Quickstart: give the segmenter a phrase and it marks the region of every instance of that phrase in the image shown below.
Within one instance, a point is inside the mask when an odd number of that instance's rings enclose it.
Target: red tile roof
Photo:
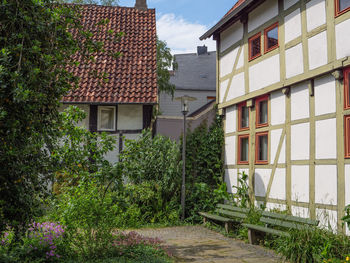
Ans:
[[[100,53],[95,56],[96,63],[82,64],[72,70],[75,75],[80,77],[79,87],[71,92],[63,98],[63,102],[106,103],[157,103],[156,31],[155,12],[154,8],[143,11],[134,8],[122,7],[112,7],[93,5],[82,5],[82,23],[84,27],[92,32],[96,30],[94,25],[102,19],[109,19],[109,23],[103,29],[100,33],[95,34],[94,38],[105,43],[105,50],[111,52],[122,52],[122,56],[116,59],[105,54]],[[108,39],[110,36],[106,31],[111,29],[117,32],[124,32],[125,34],[118,43]],[[95,70],[100,73],[107,73],[109,81],[105,83],[91,74]],[[77,55],[77,61],[82,60]]]
[[[228,15],[237,8],[243,3],[247,0],[238,0],[236,4],[226,13],[224,17],[226,17]]]

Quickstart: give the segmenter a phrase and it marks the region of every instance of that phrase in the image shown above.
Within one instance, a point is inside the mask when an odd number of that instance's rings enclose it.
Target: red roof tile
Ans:
[[[95,56],[96,62],[87,64],[82,63],[77,67],[72,70],[75,75],[80,77],[79,87],[71,92],[63,98],[63,102],[106,103],[157,103],[157,81],[156,48],[156,33],[155,10],[151,9],[143,11],[134,8],[91,5],[82,5],[82,23],[85,29],[92,31],[96,31],[94,25],[102,19],[109,19],[109,23],[105,26],[101,32],[95,34],[94,38],[105,43],[105,50],[108,52],[122,52],[122,56],[116,59],[105,54],[100,53]],[[124,32],[125,34],[118,43],[109,39],[109,35],[106,31],[111,29],[117,32]],[[108,73],[108,82],[105,83],[91,74],[95,70],[99,73]],[[80,62],[81,58],[77,56],[76,60]]]
[[[224,17],[226,17],[228,15],[237,8],[243,3],[247,0],[238,0],[236,4],[226,13]]]

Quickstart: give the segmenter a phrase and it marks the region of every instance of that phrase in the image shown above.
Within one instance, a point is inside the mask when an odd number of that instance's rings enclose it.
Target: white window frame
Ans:
[[[100,131],[115,131],[116,129],[116,107],[114,106],[98,106],[97,126],[97,130]],[[101,128],[101,110],[103,110],[104,109],[113,109],[113,127],[114,128],[110,129]]]

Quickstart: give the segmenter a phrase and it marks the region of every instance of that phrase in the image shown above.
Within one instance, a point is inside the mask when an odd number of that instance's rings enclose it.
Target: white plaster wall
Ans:
[[[268,86],[278,82],[280,81],[280,58],[278,53],[277,55],[273,56],[258,63],[250,67],[249,68],[249,78],[250,92],[261,89]]]
[[[325,0],[312,0],[306,4],[307,25],[307,28],[308,32],[326,23],[326,5]]]
[[[300,9],[296,9],[296,10],[289,14],[290,15],[285,16],[285,43],[287,43],[296,38],[300,36],[301,36],[301,20]]]
[[[320,219],[319,227],[320,227],[336,232],[337,228],[337,211],[333,211],[325,209],[316,209],[316,217],[319,221]]]
[[[79,108],[80,109],[85,112],[86,116],[87,117],[83,120],[78,122],[76,125],[80,127],[89,128],[89,123],[90,105],[88,104],[63,104],[59,107],[59,111],[61,112],[68,108],[70,106],[75,106]]]
[[[232,73],[234,65],[239,48],[240,47],[238,47],[234,49],[227,54],[220,58],[220,77],[223,77],[227,75],[228,74]]]
[[[245,83],[244,72],[243,72],[233,76],[226,101],[242,96],[245,94]]]
[[[287,209],[286,205],[273,203],[267,203],[266,205],[267,211],[279,211],[283,212],[281,211],[286,211]]]
[[[225,94],[228,86],[229,80],[226,80],[220,83],[219,95],[219,99],[220,103],[222,103],[224,99]]]
[[[111,134],[110,136],[115,138],[116,142],[115,149],[109,152],[105,155],[106,160],[113,164],[117,163],[119,160],[119,135],[117,134]]]
[[[321,204],[337,205],[337,166],[335,165],[316,165],[315,170],[315,202]]]
[[[286,50],[285,54],[286,56],[286,78],[290,78],[294,76],[298,75],[304,72],[303,59],[303,54],[302,45],[301,43],[299,44]]]
[[[238,169],[239,172],[239,176],[242,176],[243,172],[248,175],[249,178],[249,169],[245,168],[243,169]]]
[[[239,69],[243,67],[244,65],[244,53],[243,48],[240,54],[239,60],[238,60],[236,69]]]
[[[309,116],[309,93],[308,84],[307,82],[303,82],[295,86],[292,86],[291,91],[291,120],[295,120],[299,119],[308,118]]]
[[[295,216],[306,218],[309,218],[310,217],[309,213],[309,209],[307,208],[302,207],[292,206],[292,215]]]
[[[235,104],[234,106],[233,106],[226,108],[226,120],[225,122],[226,128],[225,132],[227,133],[231,133],[236,131],[237,121],[237,112]]]
[[[220,34],[220,51],[222,52],[224,51],[232,45],[239,41],[243,38],[243,24],[239,21],[237,21],[230,27],[224,31]]]
[[[345,205],[349,205],[350,203],[350,165],[348,164],[346,165],[345,166]]]
[[[285,200],[286,198],[286,169],[284,168],[277,168],[275,172],[274,179],[271,188],[269,197],[272,198],[276,199]]]
[[[255,179],[254,177],[255,185],[254,189],[255,191],[255,195],[258,196],[262,197],[266,196],[266,193],[267,189],[271,174],[271,169],[255,169],[255,174],[254,172]]]
[[[225,137],[225,164],[228,165],[234,165],[236,162],[236,136],[228,136],[230,137]]]
[[[332,119],[323,120],[319,121],[316,121],[316,159],[336,159],[337,155],[337,151],[336,140],[337,136],[336,131],[336,119],[334,118]]]
[[[143,106],[141,105],[118,105],[117,129],[120,130],[133,130],[142,129],[143,127]]]
[[[226,169],[225,172],[225,180],[227,187],[227,192],[230,193],[236,193],[237,190],[234,188],[233,187],[233,186],[237,186],[237,169]]]
[[[281,150],[279,158],[278,163],[281,164],[285,163],[285,159],[286,151],[285,147],[286,143],[286,138],[284,138],[284,139]]]
[[[291,188],[292,199],[293,201],[304,202],[309,202],[309,166],[305,165],[292,165],[291,170],[292,170],[291,174],[292,190]]]
[[[350,56],[350,36],[349,32],[350,24],[350,19],[349,19],[340,23],[335,26],[336,38],[336,53],[337,59],[344,58],[342,57]]]
[[[270,96],[271,106],[271,125],[276,125],[285,123],[285,95],[280,91],[274,91],[276,92],[272,92]]]
[[[292,125],[291,128],[291,160],[308,160],[309,158],[310,132],[310,128],[309,123],[301,123],[303,124]]]
[[[270,162],[272,165],[275,161],[276,156],[281,135],[282,135],[282,129],[279,129],[275,130],[271,130],[270,135],[271,144],[270,145]]]
[[[284,0],[284,10],[286,10],[290,7],[298,2],[300,0]]]
[[[309,66],[310,70],[317,68],[326,64],[327,64],[328,60],[327,51],[327,35],[326,31],[324,31],[308,39],[309,57]]]
[[[323,114],[332,113],[336,112],[336,89],[335,80],[333,76],[331,75],[325,75],[325,76],[318,78],[317,77],[314,81],[314,86],[315,108],[315,115],[318,116]]]
[[[278,0],[268,0],[270,1],[266,1],[258,7],[251,12],[249,13],[248,24],[248,32],[249,32],[260,26],[271,19],[277,16],[278,14]]]

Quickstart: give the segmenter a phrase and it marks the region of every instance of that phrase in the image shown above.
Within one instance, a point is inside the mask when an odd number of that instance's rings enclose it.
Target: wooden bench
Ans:
[[[260,221],[265,224],[265,226],[249,224],[241,224],[248,228],[248,238],[250,244],[256,244],[263,238],[266,233],[274,235],[283,236],[287,237],[291,235],[288,232],[289,229],[305,229],[305,228],[318,225],[319,221],[315,220],[282,214],[274,213],[266,211],[263,211],[261,216]],[[274,229],[277,227],[278,229]]]
[[[218,204],[215,210],[215,214],[213,214],[205,212],[199,212],[200,215],[203,216],[203,223],[206,223],[206,220],[209,219],[216,221],[223,222],[225,225],[225,229],[228,234],[228,232],[232,224],[237,224],[242,223],[242,221],[246,218],[249,211],[249,209],[245,208],[233,207],[235,206],[223,204]]]

